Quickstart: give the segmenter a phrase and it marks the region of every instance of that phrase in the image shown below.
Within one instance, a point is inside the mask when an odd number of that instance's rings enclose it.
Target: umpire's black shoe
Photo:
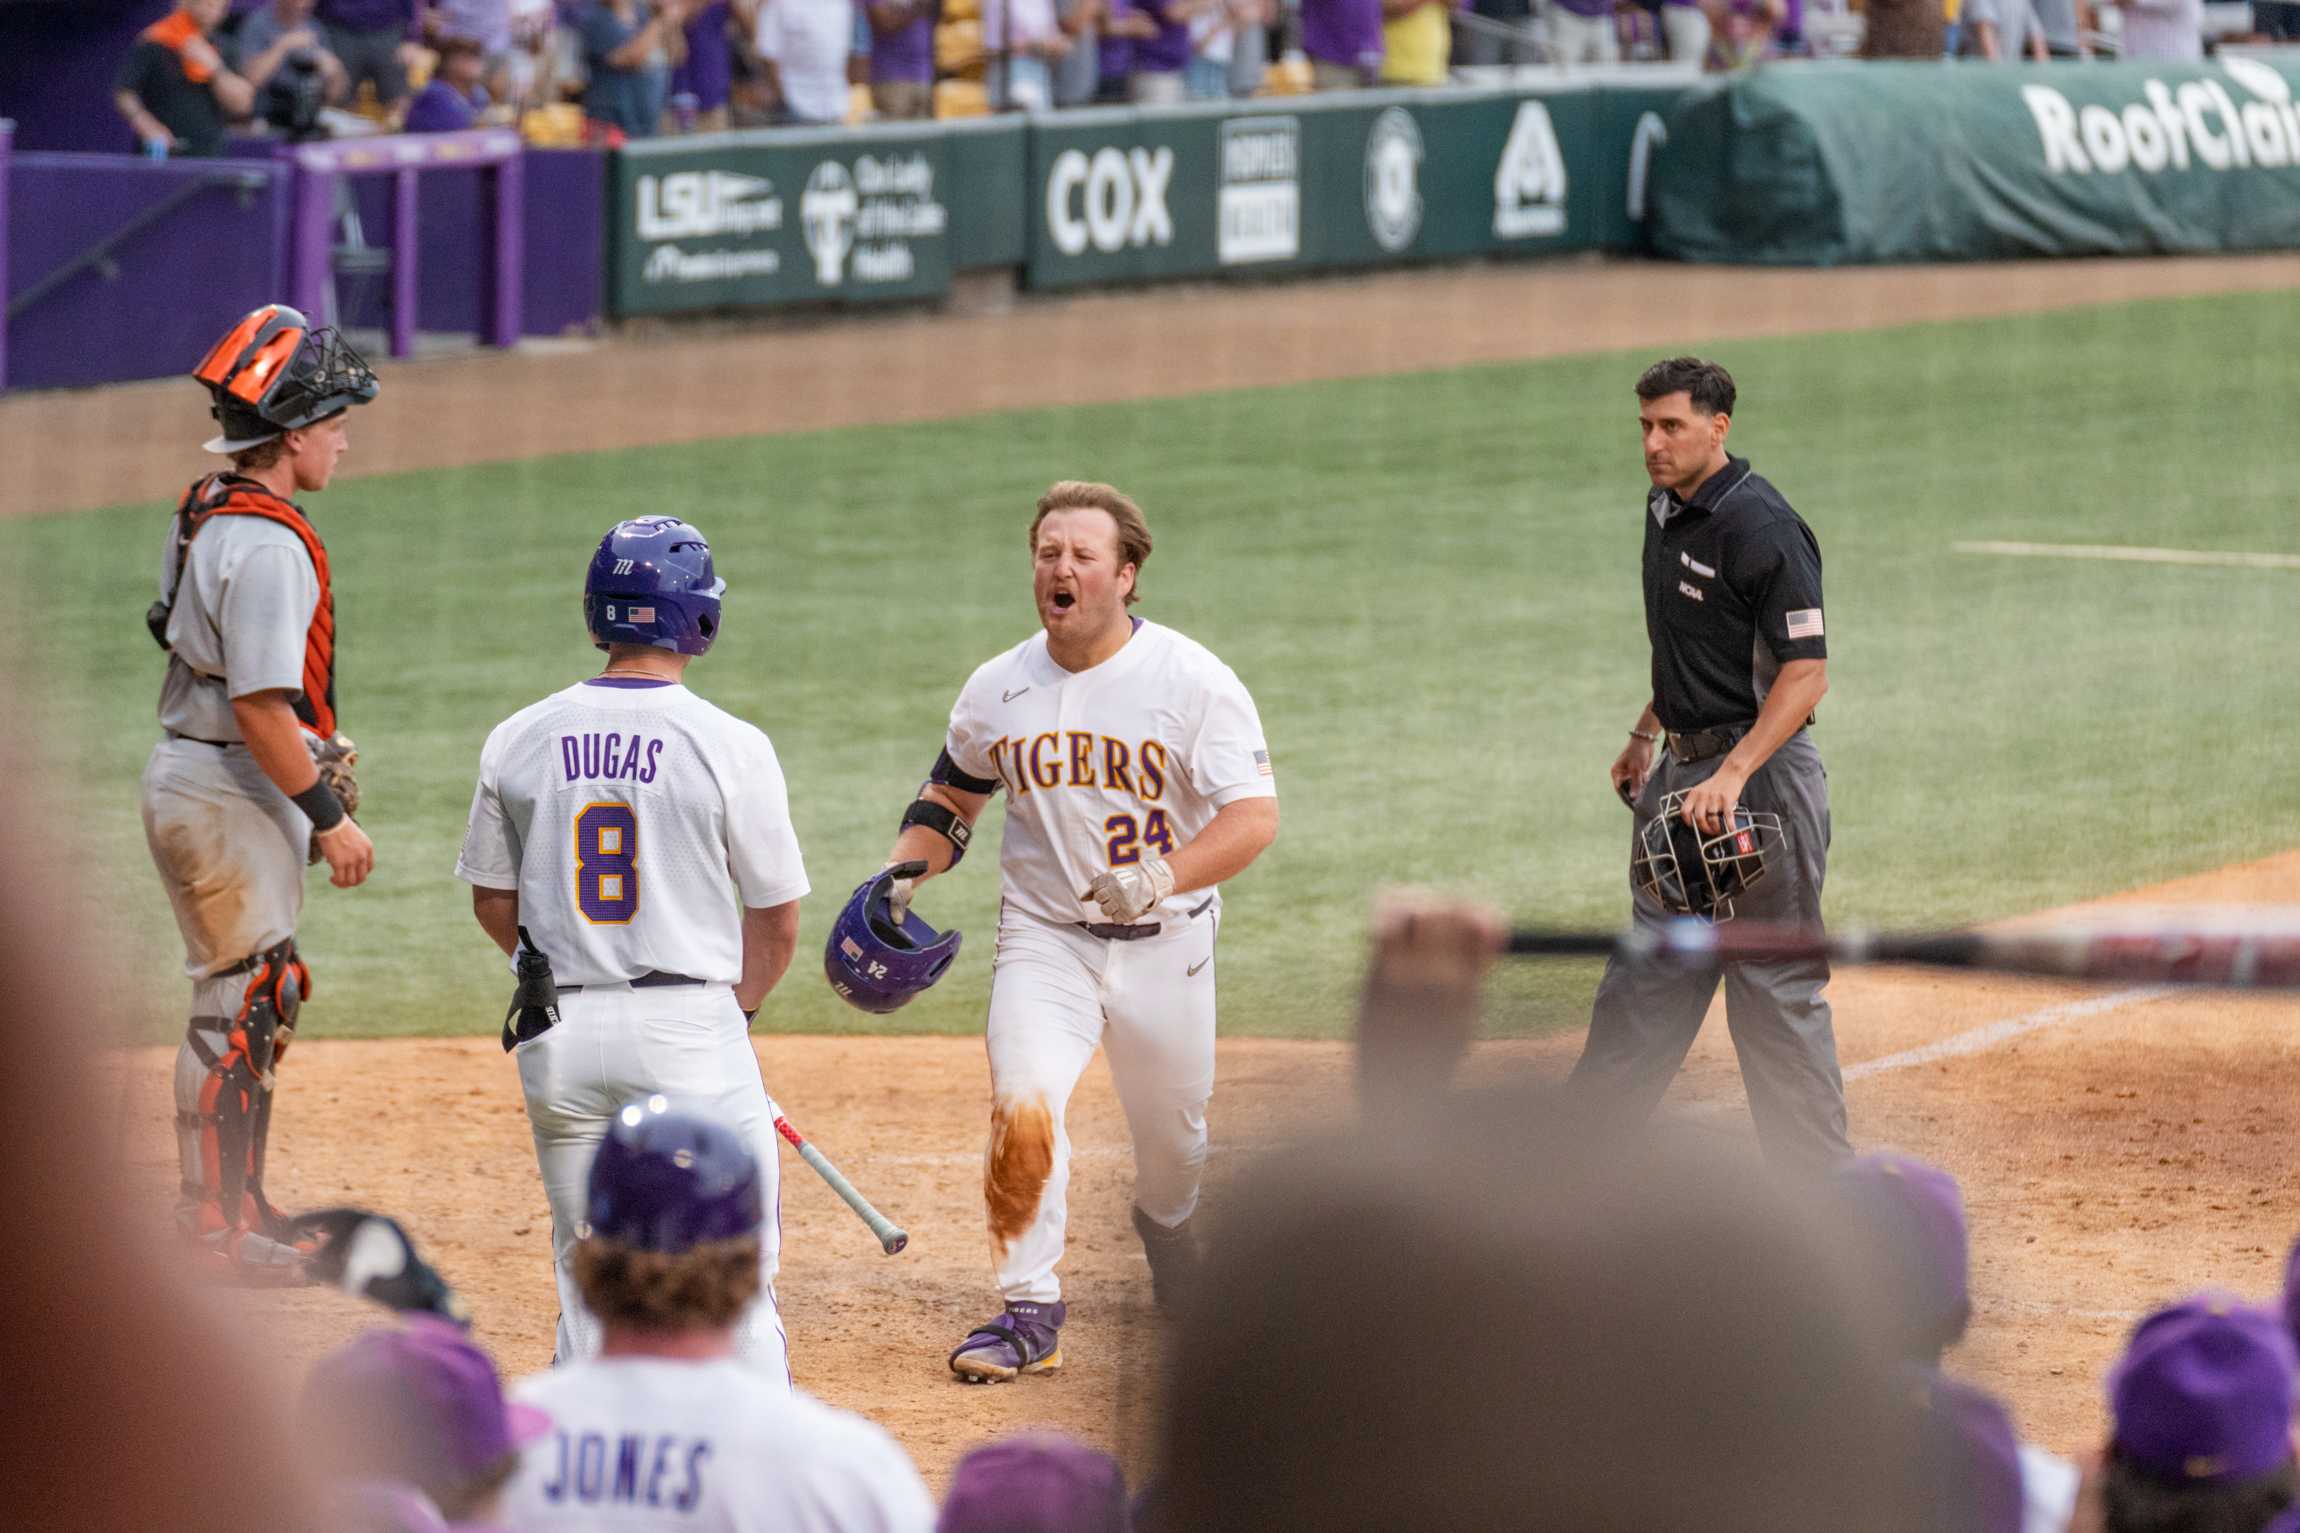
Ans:
[[[1199,1251],[1189,1220],[1172,1228],[1159,1224],[1138,1206],[1132,1209],[1133,1224],[1143,1243],[1151,1272],[1154,1302],[1162,1314],[1173,1319],[1190,1297],[1198,1279]]]

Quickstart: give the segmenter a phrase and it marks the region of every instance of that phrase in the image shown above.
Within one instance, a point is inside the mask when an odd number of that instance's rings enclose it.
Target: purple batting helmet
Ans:
[[[710,547],[698,529],[675,516],[651,515],[620,522],[603,537],[589,564],[584,587],[584,610],[588,629],[598,649],[618,644],[658,647],[693,656],[707,653],[719,629],[724,580],[716,576]]]
[[[956,958],[962,940],[959,931],[938,932],[914,912],[906,911],[900,925],[893,922],[888,893],[895,879],[925,871],[924,863],[891,865],[857,887],[837,918],[826,942],[825,973],[833,989],[853,1007],[875,1014],[892,1013],[940,979]]]
[[[701,1243],[756,1235],[764,1221],[760,1166],[751,1146],[733,1130],[701,1115],[676,1109],[659,1094],[626,1104],[614,1116],[587,1178],[586,1233],[638,1249],[667,1254],[681,1253]]]

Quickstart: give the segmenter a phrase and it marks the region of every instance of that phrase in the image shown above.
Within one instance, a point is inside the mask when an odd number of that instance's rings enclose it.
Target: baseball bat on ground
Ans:
[[[1733,920],[1715,924],[1687,916],[1655,930],[1599,931],[1512,930],[1503,951],[1527,956],[1618,956],[1631,961],[1699,964],[1751,960],[1825,959],[1837,964],[1887,964],[1970,970],[2077,981],[2200,986],[2267,990],[2300,989],[2300,911],[2280,907],[2222,912],[2212,918],[2177,909],[2147,919],[2006,929],[1897,932],[1848,931],[1831,935],[1800,927]]]
[[[864,1222],[878,1239],[885,1254],[897,1254],[907,1247],[908,1234],[884,1216],[865,1198],[824,1154],[801,1135],[779,1111],[773,1121],[779,1134],[794,1146],[800,1156]]]

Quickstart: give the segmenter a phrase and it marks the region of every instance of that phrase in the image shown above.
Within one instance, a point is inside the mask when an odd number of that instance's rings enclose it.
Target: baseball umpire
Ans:
[[[1632,884],[1635,924],[1646,929],[1673,918],[1748,918],[1818,929],[1830,826],[1825,769],[1806,728],[1827,687],[1821,556],[1813,533],[1772,485],[1726,449],[1737,392],[1725,367],[1690,357],[1658,361],[1637,381],[1644,459],[1652,485],[1644,534],[1643,588],[1653,693],[1610,771],[1615,789],[1634,809]],[[1609,962],[1595,996],[1589,1037],[1572,1079],[1641,1116],[1650,1112],[1681,1065],[1722,977],[1729,1025],[1762,1147],[1775,1159],[1824,1164],[1851,1153],[1823,959],[1712,964]]]
[[[141,807],[150,850],[182,933],[194,1001],[173,1081],[181,1171],[178,1227],[228,1274],[301,1280],[291,1229],[263,1192],[265,1149],[278,1068],[312,979],[294,944],[307,862],[326,861],[337,888],[357,887],[372,871],[373,844],[349,814],[357,805],[350,744],[336,732],[334,604],[326,548],[293,494],[325,490],[347,445],[346,412],[376,397],[377,378],[332,328],[314,330],[296,309],[269,304],[245,316],[220,340],[193,374],[210,392],[219,433],[204,445],[232,465],[193,483],[172,517],[149,628],[169,657],[157,712],[164,732],[142,774]]]

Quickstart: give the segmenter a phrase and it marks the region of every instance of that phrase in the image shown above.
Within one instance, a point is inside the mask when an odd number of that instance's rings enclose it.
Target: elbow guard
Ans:
[[[949,866],[955,868],[962,859],[971,841],[971,828],[965,819],[949,808],[922,797],[914,800],[902,816],[901,828],[906,830],[912,825],[923,825],[945,838],[953,848]]]

